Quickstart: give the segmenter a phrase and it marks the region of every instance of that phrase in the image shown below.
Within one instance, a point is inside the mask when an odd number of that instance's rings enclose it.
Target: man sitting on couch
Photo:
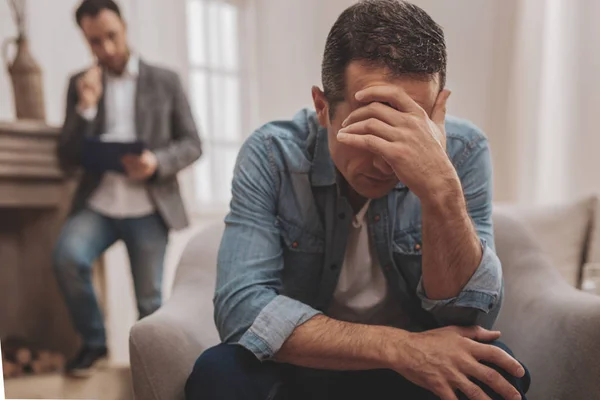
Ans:
[[[490,152],[485,136],[471,123],[445,115],[449,91],[445,89],[446,51],[443,31],[422,9],[400,0],[368,0],[357,3],[343,12],[328,35],[322,68],[323,90],[312,88],[316,112],[303,110],[291,121],[269,123],[254,133],[245,143],[239,155],[233,181],[233,197],[219,253],[214,315],[223,343],[201,354],[186,385],[187,399],[433,399],[521,399],[529,386],[529,374],[498,340],[500,333],[490,330],[499,312],[503,290],[501,265],[495,253],[491,215],[492,183]]]

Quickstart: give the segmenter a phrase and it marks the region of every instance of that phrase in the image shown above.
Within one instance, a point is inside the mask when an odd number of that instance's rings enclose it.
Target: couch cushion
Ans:
[[[596,213],[597,201],[596,196],[591,196],[568,203],[546,206],[528,206],[500,204],[496,204],[495,208],[502,212],[510,214],[522,221],[532,229],[538,241],[553,263],[558,269],[567,282],[573,286],[580,287],[581,268],[588,250],[588,243],[593,220]]]

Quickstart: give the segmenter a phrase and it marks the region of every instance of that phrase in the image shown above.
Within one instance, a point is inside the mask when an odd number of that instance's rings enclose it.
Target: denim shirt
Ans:
[[[353,211],[347,199],[338,193],[335,167],[329,152],[327,130],[319,125],[314,111],[302,110],[290,121],[272,122],[261,127],[248,138],[238,156],[232,184],[232,198],[218,257],[216,293],[214,299],[216,325],[223,342],[241,344],[262,360],[272,358],[294,329],[316,315],[325,314],[333,295],[344,259],[346,242]],[[369,234],[395,303],[410,317],[400,328],[416,332],[448,325],[480,325],[490,329],[499,312],[503,290],[501,264],[494,251],[492,219],[492,176],[490,152],[486,137],[471,123],[452,117],[446,117],[447,151],[461,181],[469,213],[481,241],[483,256],[477,270],[457,297],[443,300],[431,300],[426,297],[421,281],[422,268],[422,222],[420,200],[401,182],[385,197],[372,200],[367,211]]]

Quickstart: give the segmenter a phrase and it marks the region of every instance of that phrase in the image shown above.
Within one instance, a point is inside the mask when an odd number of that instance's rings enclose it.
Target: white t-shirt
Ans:
[[[335,319],[351,322],[382,325],[397,325],[402,314],[402,310],[394,306],[393,301],[390,297],[387,281],[379,262],[376,252],[370,242],[367,215],[370,201],[368,201],[354,217],[348,236],[344,261],[336,288],[327,315]]]

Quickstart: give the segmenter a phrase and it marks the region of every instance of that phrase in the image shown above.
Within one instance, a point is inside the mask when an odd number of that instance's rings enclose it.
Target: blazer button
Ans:
[[[345,219],[346,216],[345,213],[341,212],[343,213],[338,214],[339,219]]]
[[[297,243],[299,242],[294,241],[292,244],[292,248],[297,248],[299,244]]]
[[[337,264],[331,264],[330,267],[331,270],[334,271],[338,268]]]
[[[381,218],[379,214],[378,214],[374,216],[374,220],[375,222],[379,222]]]

